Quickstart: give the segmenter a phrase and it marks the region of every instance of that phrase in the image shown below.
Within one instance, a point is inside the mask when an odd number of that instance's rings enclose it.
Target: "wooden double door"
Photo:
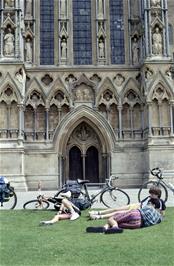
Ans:
[[[99,153],[96,147],[92,146],[91,146],[87,149],[85,154],[82,154],[81,150],[76,146],[73,146],[69,151],[69,178],[74,179],[78,179],[76,178],[82,179],[86,179],[90,181],[92,183],[99,183]]]

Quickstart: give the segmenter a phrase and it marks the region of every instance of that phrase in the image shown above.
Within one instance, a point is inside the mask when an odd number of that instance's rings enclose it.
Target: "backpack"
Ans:
[[[8,201],[10,196],[10,190],[8,188],[9,183],[7,183],[7,179],[3,176],[0,176],[0,199],[1,205],[4,201]]]
[[[83,210],[87,209],[91,207],[91,203],[88,199],[84,198],[75,198],[71,200],[72,203],[81,210]]]
[[[81,191],[81,187],[79,183],[78,184],[77,180],[67,180],[64,186],[63,187],[65,190],[65,192],[70,191],[71,191],[72,198],[78,198],[80,195]]]

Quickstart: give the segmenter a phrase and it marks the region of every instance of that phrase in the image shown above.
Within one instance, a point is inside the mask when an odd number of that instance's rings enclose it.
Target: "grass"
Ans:
[[[166,218],[161,224],[147,228],[134,230],[126,230],[121,234],[103,235],[105,234],[87,234],[84,229],[88,226],[99,225],[103,224],[103,220],[95,221],[87,221],[87,212],[83,212],[82,217],[75,221],[62,221],[52,226],[39,226],[39,221],[51,218],[55,213],[51,211],[29,211],[24,210],[0,211],[0,264],[2,266],[59,266],[84,266],[88,265],[113,266],[125,266],[129,265],[138,266],[156,266],[154,265],[162,266],[166,265],[173,266],[174,228],[174,208],[168,208],[166,212]]]

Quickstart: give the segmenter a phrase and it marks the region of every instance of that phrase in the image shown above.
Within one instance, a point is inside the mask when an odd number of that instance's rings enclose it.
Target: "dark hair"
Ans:
[[[161,200],[152,198],[148,201],[153,205],[154,205],[155,210],[156,209],[160,209],[161,207],[160,201]]]
[[[161,189],[160,188],[156,186],[152,186],[151,188],[150,186],[149,193],[150,194],[154,194],[158,196],[159,199],[161,196]]]

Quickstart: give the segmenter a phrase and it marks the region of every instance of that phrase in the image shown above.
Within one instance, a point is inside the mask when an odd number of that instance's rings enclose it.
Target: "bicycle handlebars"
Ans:
[[[155,167],[157,168],[153,168],[151,171],[151,173],[154,177],[155,176],[160,179],[162,179],[162,172],[160,168],[159,167]]]

